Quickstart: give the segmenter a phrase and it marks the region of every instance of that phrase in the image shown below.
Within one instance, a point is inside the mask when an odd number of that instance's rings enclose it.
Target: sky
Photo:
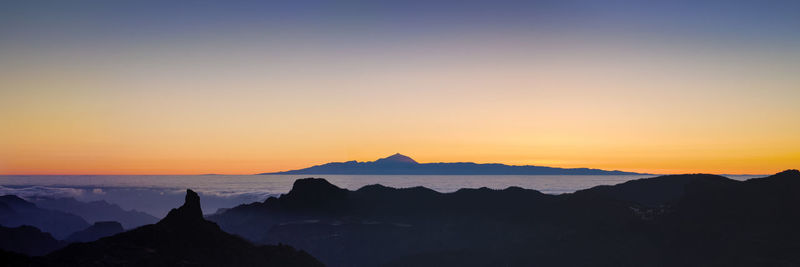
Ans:
[[[0,174],[246,174],[294,169],[335,161],[368,161],[400,152],[422,162],[476,162],[595,168],[656,173],[766,174],[800,166],[800,2],[794,1],[303,1],[24,1],[0,1]]]

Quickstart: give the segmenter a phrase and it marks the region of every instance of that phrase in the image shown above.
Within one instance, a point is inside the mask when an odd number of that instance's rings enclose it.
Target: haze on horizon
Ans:
[[[217,2],[203,1],[78,1],[62,2],[34,1],[5,1],[0,8],[0,174],[246,174],[297,169],[334,161],[370,161],[399,151],[421,162],[468,162],[542,165],[569,168],[580,167],[652,173],[686,173],[765,174],[800,167],[800,30],[800,2],[796,1],[568,1],[404,1],[395,3],[366,1]]]

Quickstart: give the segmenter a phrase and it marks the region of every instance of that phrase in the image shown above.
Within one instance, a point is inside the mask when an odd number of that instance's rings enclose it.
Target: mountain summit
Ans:
[[[393,163],[414,164],[419,164],[415,160],[407,156],[397,153],[388,157],[379,159],[373,162],[378,163]]]
[[[199,195],[195,192],[189,189],[186,190],[185,203],[181,207],[172,209],[167,215],[166,217],[156,224],[163,224],[194,225],[207,223],[206,222],[203,217]]]
[[[302,169],[262,174],[333,174],[356,175],[630,175],[639,173],[582,168],[561,168],[527,165],[509,165],[494,163],[482,164],[467,162],[445,163],[419,163],[410,157],[397,153],[390,156],[373,161],[363,162],[354,161],[340,162],[333,162]]]

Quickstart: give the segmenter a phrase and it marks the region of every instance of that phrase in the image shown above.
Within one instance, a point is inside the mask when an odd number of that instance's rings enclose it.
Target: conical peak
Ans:
[[[388,157],[379,159],[374,162],[389,163],[410,163],[417,164],[417,162],[413,159],[407,156],[397,153]]]

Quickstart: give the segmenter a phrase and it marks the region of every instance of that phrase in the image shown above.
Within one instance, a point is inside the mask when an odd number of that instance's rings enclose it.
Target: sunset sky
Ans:
[[[244,174],[295,169],[333,161],[372,160],[399,152],[422,162],[487,162],[609,169],[655,173],[683,173],[766,174],[800,166],[800,1],[414,1],[187,1],[24,1],[0,2],[0,174]]]

